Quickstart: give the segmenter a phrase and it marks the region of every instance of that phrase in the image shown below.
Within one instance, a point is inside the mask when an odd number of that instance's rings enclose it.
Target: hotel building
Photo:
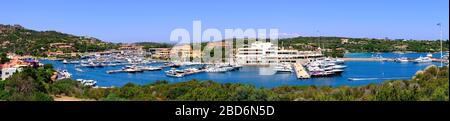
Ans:
[[[272,43],[258,42],[253,43],[247,47],[239,48],[238,47],[236,57],[237,63],[244,65],[267,65],[281,63],[300,63],[304,61],[306,61],[311,58],[314,58],[323,57],[323,54],[319,51],[301,51],[289,49],[285,49],[274,46]]]

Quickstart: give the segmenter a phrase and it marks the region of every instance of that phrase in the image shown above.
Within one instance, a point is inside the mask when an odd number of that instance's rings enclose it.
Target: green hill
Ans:
[[[0,24],[0,52],[13,52],[17,54],[31,55],[38,56],[45,56],[45,52],[51,52],[62,51],[66,53],[71,52],[101,51],[108,49],[115,48],[116,44],[104,42],[98,39],[90,37],[78,36],[73,35],[59,32],[55,31],[37,31],[25,28],[19,25],[6,25]],[[58,46],[54,47],[51,46],[52,43],[62,43],[68,46],[64,48],[59,48]]]
[[[173,44],[166,43],[150,42],[136,42],[138,43],[133,43],[137,45],[143,46],[143,49],[154,48],[169,48],[173,47]]]
[[[342,48],[350,52],[383,52],[402,51],[425,52],[435,52],[440,51],[440,42],[435,40],[418,40],[388,39],[361,38],[334,37],[296,37],[292,38],[280,39],[284,46],[291,46],[294,48],[302,50],[303,49],[308,49],[308,47],[319,47],[327,49],[331,49]],[[448,51],[448,47],[449,43],[448,40],[444,40],[444,51]]]

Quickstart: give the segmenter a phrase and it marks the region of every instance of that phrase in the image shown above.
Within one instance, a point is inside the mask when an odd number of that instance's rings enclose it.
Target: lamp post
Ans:
[[[442,44],[443,36],[441,23],[438,23],[437,26],[439,26],[440,36],[440,42],[441,50],[440,54],[441,64],[441,68],[443,65],[443,46],[442,48],[443,45]]]

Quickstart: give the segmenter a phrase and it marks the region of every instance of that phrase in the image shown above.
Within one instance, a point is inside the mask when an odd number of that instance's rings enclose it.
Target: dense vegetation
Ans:
[[[4,25],[0,24],[0,52],[10,52],[15,53],[21,55],[46,56],[44,52],[52,51],[53,52],[57,51],[70,52],[100,51],[110,49],[116,48],[117,45],[110,43],[106,43],[99,40],[95,38],[89,37],[73,36],[75,35],[66,34],[54,31],[36,31],[25,28],[19,25],[13,25],[15,26],[8,25]],[[74,48],[54,48],[50,47],[50,43],[65,43],[69,44]]]
[[[403,80],[387,81],[377,85],[373,84],[355,87],[343,86],[338,87],[320,86],[283,86],[270,89],[256,87],[244,84],[220,84],[213,81],[200,81],[194,80],[177,83],[169,83],[166,81],[158,81],[151,84],[141,85],[137,85],[130,83],[118,88],[89,88],[81,86],[78,82],[71,80],[62,80],[54,82],[49,81],[51,76],[54,71],[49,64],[44,67],[36,68],[28,68],[23,71],[4,81],[0,81],[0,100],[52,100],[52,95],[64,95],[74,97],[104,101],[120,101],[133,100],[156,101],[172,100],[185,101],[288,101],[449,101],[449,80],[448,66],[440,68],[433,66],[417,73],[412,80]]]
[[[10,61],[10,60],[11,59],[7,58],[7,54],[5,53],[0,52],[0,64],[3,64]]]
[[[25,101],[29,100],[48,101],[53,100],[53,98],[48,95],[48,90],[51,85],[50,79],[54,71],[51,65],[45,65],[44,67],[36,68],[25,68],[21,73],[16,73],[11,77],[6,80],[0,82],[0,100],[4,100]]]
[[[137,45],[143,46],[143,49],[148,50],[146,49],[153,48],[169,48],[173,47],[173,44],[164,43],[150,42],[140,42],[136,43],[133,43]]]

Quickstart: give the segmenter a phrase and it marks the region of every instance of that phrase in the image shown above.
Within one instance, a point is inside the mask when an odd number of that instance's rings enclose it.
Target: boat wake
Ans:
[[[410,79],[410,77],[397,77],[383,78],[369,78],[365,77],[367,78],[348,78],[349,81],[358,81],[373,80],[399,80]]]

